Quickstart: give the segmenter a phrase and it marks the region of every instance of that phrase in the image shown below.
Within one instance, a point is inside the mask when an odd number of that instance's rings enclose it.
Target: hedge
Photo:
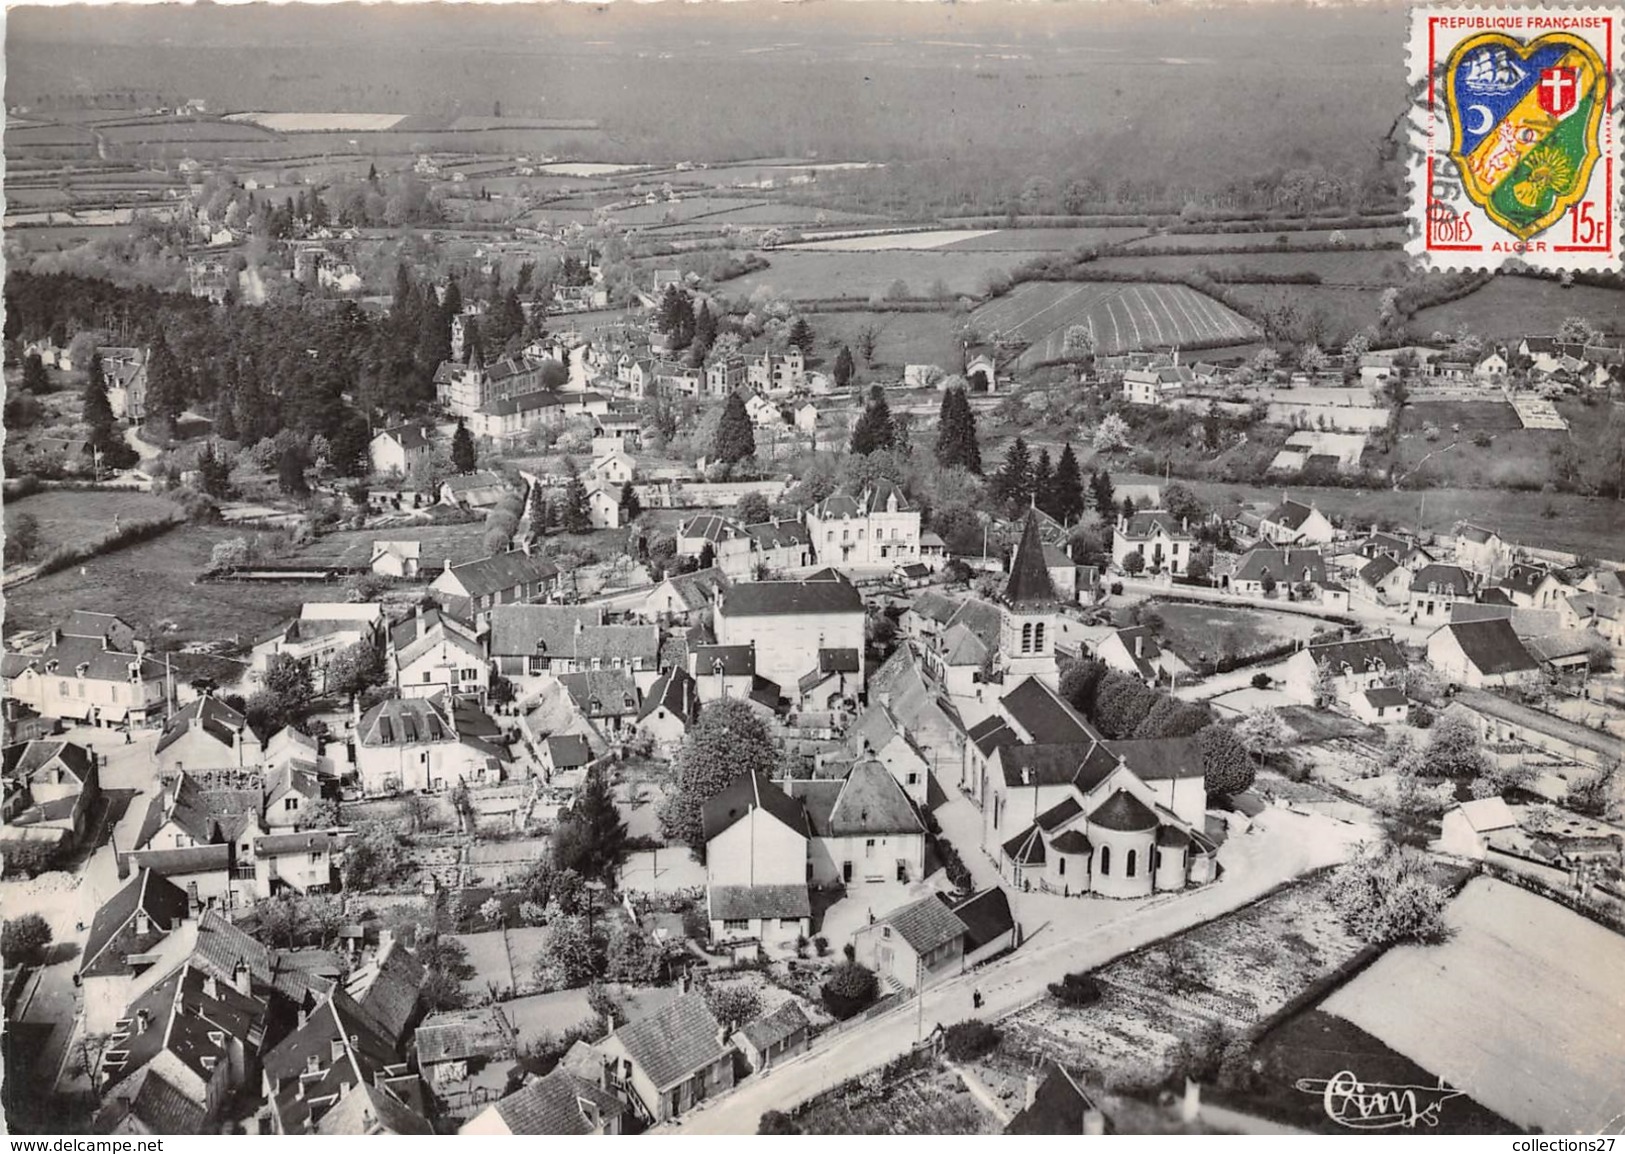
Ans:
[[[116,551],[157,537],[185,523],[184,516],[175,515],[170,517],[133,521],[108,534],[99,541],[88,545],[64,547],[55,551],[36,568],[36,576],[43,577],[100,555]]]

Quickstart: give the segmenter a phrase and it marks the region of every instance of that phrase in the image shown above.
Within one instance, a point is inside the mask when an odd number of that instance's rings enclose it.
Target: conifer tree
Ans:
[[[850,348],[843,345],[834,361],[833,372],[835,386],[840,389],[847,388],[853,377],[855,370],[854,360]]]
[[[1055,494],[1054,489],[1054,468],[1048,449],[1044,448],[1040,452],[1033,469],[1031,492],[1032,502],[1040,510],[1054,517]]]
[[[736,393],[730,395],[725,403],[715,434],[711,456],[716,460],[731,464],[753,456],[756,450],[753,427],[741,396]]]
[[[83,420],[89,428],[89,437],[92,447],[104,450],[113,437],[115,420],[108,397],[101,355],[99,351],[92,354],[83,391]]]
[[[455,471],[460,474],[466,474],[474,472],[477,466],[477,454],[472,435],[463,419],[459,418],[451,446],[452,463]]]
[[[160,332],[151,346],[147,363],[146,417],[172,430],[184,409],[183,385],[180,367]]]
[[[590,532],[592,527],[588,496],[585,484],[572,460],[568,465],[569,475],[564,494],[561,515],[562,527],[566,533],[579,534]]]
[[[1001,503],[1012,510],[1028,504],[1032,495],[1033,468],[1028,447],[1023,438],[1017,436],[1008,449],[1004,462],[995,478],[994,485],[995,494]]]
[[[871,388],[869,401],[853,428],[849,450],[856,455],[867,455],[880,450],[893,448],[897,441],[897,430],[884,395],[884,391],[878,384]]]
[[[1069,525],[1081,516],[1084,510],[1083,480],[1077,458],[1070,443],[1066,443],[1057,465],[1054,480],[1054,508],[1051,514]]]
[[[1115,520],[1118,511],[1115,498],[1114,487],[1109,474],[1106,470],[1096,470],[1091,474],[1092,506],[1102,519],[1109,523]]]
[[[977,440],[974,413],[971,409],[964,388],[955,387],[945,391],[940,410],[936,454],[938,462],[946,467],[959,467],[976,474],[981,474],[981,462],[979,444]]]
[[[632,480],[624,482],[620,492],[619,502],[623,519],[629,523],[634,520],[643,512],[641,503]]]
[[[804,317],[798,316],[792,325],[788,337],[788,343],[798,349],[806,356],[811,356],[814,345],[814,335],[810,325]]]

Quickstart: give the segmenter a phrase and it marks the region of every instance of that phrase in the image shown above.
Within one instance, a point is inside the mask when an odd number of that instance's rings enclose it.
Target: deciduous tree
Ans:
[[[675,764],[678,785],[660,814],[661,829],[669,840],[685,842],[698,853],[703,853],[705,842],[701,818],[704,805],[740,773],[751,772],[770,777],[779,763],[779,752],[763,721],[753,708],[731,697],[707,705],[684,739]]]

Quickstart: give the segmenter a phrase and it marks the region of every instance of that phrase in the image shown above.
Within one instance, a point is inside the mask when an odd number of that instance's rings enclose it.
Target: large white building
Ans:
[[[1125,568],[1124,562],[1131,554],[1138,553],[1144,562],[1143,571],[1158,572],[1165,569],[1175,575],[1186,572],[1196,541],[1187,526],[1164,510],[1147,510],[1136,513],[1131,517],[1119,516],[1113,532],[1112,563],[1119,569]]]
[[[806,522],[812,546],[820,564],[842,567],[887,567],[920,559],[921,518],[919,510],[911,505],[896,484],[881,479],[858,495],[834,494],[807,511]]]
[[[768,581],[736,584],[719,591],[714,605],[714,628],[719,645],[755,645],[757,673],[778,684],[789,695],[793,695],[802,678],[837,663],[851,665],[850,683],[835,690],[843,696],[854,696],[864,683],[865,612],[862,597],[853,585],[833,570],[825,570],[804,581]]]

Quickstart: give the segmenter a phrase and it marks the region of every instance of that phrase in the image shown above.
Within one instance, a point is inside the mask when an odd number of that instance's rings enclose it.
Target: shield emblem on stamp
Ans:
[[[1552,32],[1521,41],[1501,32],[1487,31],[1462,39],[1444,65],[1445,106],[1451,134],[1450,156],[1458,167],[1466,195],[1494,222],[1525,241],[1557,222],[1586,192],[1593,167],[1601,156],[1599,130],[1607,109],[1608,76],[1604,62],[1592,44],[1568,32]]]

